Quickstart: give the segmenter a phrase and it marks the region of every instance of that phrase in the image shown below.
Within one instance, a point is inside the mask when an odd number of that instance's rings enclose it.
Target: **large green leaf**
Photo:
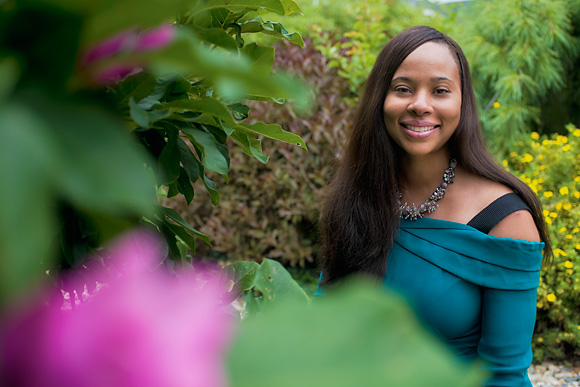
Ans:
[[[167,137],[167,141],[157,161],[158,171],[157,182],[161,185],[165,185],[176,181],[180,174],[180,163],[181,161],[180,154],[178,147],[178,130],[173,129],[169,129],[166,131]]]
[[[456,387],[481,386],[485,374],[480,369],[458,362],[444,345],[425,332],[410,309],[401,298],[390,292],[362,282],[344,285],[334,293],[319,298],[312,305],[296,300],[279,301],[275,309],[265,309],[263,314],[253,315],[243,320],[227,359],[228,379],[233,387],[263,387],[328,386],[341,387],[364,386],[398,387],[403,386]]]
[[[216,46],[231,50],[237,50],[238,47],[234,39],[224,30],[220,28],[199,28],[194,25],[190,25],[190,27],[200,39]]]
[[[244,291],[250,290],[254,285],[256,273],[260,265],[258,263],[251,261],[238,261],[224,267],[223,272],[225,273],[226,277],[232,284],[232,298],[236,298],[238,296]]]
[[[239,124],[233,128],[234,130],[239,131],[243,133],[251,133],[260,134],[266,137],[299,146],[305,149],[307,149],[304,141],[301,137],[297,135],[283,130],[281,126],[276,124],[267,124],[260,122],[253,124]]]
[[[196,112],[206,114],[217,118],[229,125],[235,125],[235,121],[225,105],[215,98],[207,97],[197,99],[185,99],[168,102],[156,106],[156,109],[158,109],[175,113]]]
[[[261,293],[261,297],[265,305],[273,307],[276,303],[291,299],[306,303],[310,303],[310,298],[297,283],[283,266],[279,262],[270,259],[264,258],[256,272],[254,283],[254,288]]]
[[[281,23],[279,23],[268,21],[264,22],[261,18],[255,18],[246,22],[242,24],[241,28],[243,33],[253,33],[262,32],[277,38],[287,40],[292,43],[296,44],[302,47],[304,46],[303,40],[300,34],[295,32],[294,33],[290,33],[285,29]]]
[[[243,151],[248,155],[257,159],[264,164],[268,162],[270,156],[267,156],[262,153],[261,142],[260,140],[256,139],[247,133],[239,132],[234,132],[231,137],[238,142],[242,147]]]
[[[32,93],[26,96],[27,100],[44,121],[57,142],[59,156],[62,160],[56,177],[63,196],[80,209],[85,208],[92,211],[100,211],[116,215],[130,214],[141,216],[152,213],[154,198],[154,183],[145,166],[149,161],[120,119],[94,104],[66,99],[62,100]]]
[[[53,138],[49,134],[49,128],[34,110],[16,101],[11,101],[0,106],[0,176],[2,183],[0,194],[0,304],[35,287],[35,282],[41,279],[44,273],[55,257],[51,242],[55,234],[56,224],[54,210],[54,175],[61,166],[57,148]],[[46,265],[43,270],[42,263]]]

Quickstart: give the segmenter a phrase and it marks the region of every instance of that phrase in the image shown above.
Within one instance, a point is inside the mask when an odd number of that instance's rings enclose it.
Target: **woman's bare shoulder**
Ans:
[[[520,210],[512,213],[500,221],[489,233],[489,235],[507,238],[518,239],[535,242],[540,242],[540,237],[533,218],[530,212],[526,210]],[[512,189],[500,183],[489,180],[478,176],[475,181],[478,191],[478,207],[483,209],[500,197],[509,193],[513,193]]]

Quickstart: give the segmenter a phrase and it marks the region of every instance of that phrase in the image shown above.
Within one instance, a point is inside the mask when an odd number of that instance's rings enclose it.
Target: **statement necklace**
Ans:
[[[423,217],[423,214],[434,212],[439,206],[436,202],[444,198],[447,186],[452,183],[455,176],[455,168],[457,165],[455,158],[450,160],[449,168],[444,171],[442,184],[440,184],[426,201],[418,207],[413,202],[410,206],[406,201],[404,204],[400,204],[400,202],[403,196],[400,192],[397,192],[398,195],[400,208],[400,216],[405,219],[416,220]]]

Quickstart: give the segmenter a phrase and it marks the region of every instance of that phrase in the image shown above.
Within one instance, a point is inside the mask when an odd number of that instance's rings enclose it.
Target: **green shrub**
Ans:
[[[249,259],[260,259],[265,256],[278,259],[292,266],[298,265],[302,267],[314,261],[316,250],[316,225],[319,215],[322,191],[332,170],[331,163],[339,149],[353,112],[353,106],[344,100],[349,94],[347,81],[336,74],[336,69],[328,68],[328,60],[313,47],[311,40],[305,39],[305,48],[298,48],[285,43],[277,47],[276,66],[283,67],[297,74],[312,86],[315,94],[315,104],[309,117],[298,116],[290,105],[271,106],[260,102],[251,105],[251,115],[254,119],[280,123],[284,129],[301,136],[309,147],[308,152],[291,145],[283,144],[264,152],[270,157],[267,165],[246,157],[239,147],[230,147],[231,166],[229,173],[229,184],[222,186],[220,206],[208,209],[202,191],[196,191],[196,197],[188,208],[180,199],[172,199],[171,206],[177,209],[190,224],[201,225],[198,229],[210,236],[214,247],[213,253],[201,246],[197,247],[199,254],[221,253],[234,260]]]
[[[544,212],[554,250],[554,262],[544,268],[538,292],[538,315],[533,345],[536,360],[540,361],[546,358],[561,360],[570,355],[580,355],[580,195],[580,130],[573,125],[568,125],[568,136],[557,135],[541,136],[534,131],[528,140],[520,142],[503,163],[517,176],[532,187],[539,196],[544,206]]]

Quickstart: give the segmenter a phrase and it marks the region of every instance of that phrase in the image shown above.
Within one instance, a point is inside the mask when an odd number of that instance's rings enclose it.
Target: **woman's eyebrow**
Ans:
[[[454,83],[452,79],[445,77],[434,77],[430,78],[431,83],[432,82],[445,81],[449,81],[453,83]],[[400,76],[395,78],[394,79],[393,77],[392,82],[400,80],[409,82],[412,81],[410,78],[404,76]]]

